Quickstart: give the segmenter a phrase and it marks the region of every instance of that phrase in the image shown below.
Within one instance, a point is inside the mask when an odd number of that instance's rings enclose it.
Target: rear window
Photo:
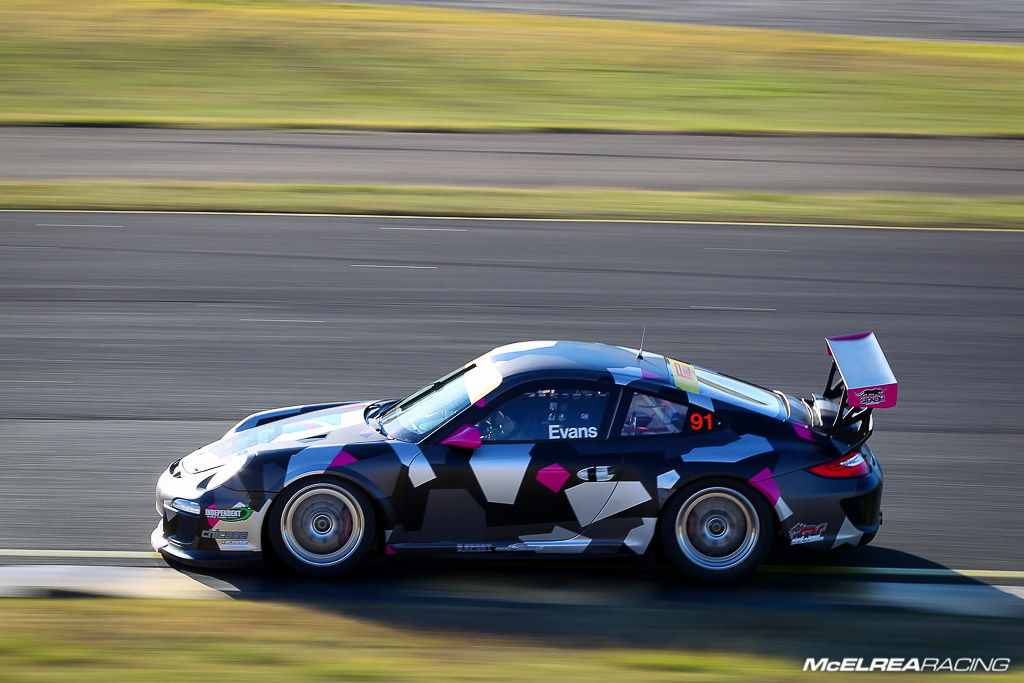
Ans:
[[[705,387],[722,394],[724,399],[748,408],[756,412],[773,417],[784,417],[786,413],[786,406],[779,395],[765,388],[725,375],[702,369],[697,367],[696,372],[703,393]]]

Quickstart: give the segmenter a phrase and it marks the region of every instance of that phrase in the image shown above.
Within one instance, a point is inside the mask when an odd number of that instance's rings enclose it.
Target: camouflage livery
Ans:
[[[258,413],[239,422],[223,438],[172,464],[159,479],[155,506],[162,520],[152,534],[152,545],[168,557],[191,564],[257,564],[267,546],[265,523],[278,493],[296,482],[335,479],[359,488],[372,502],[376,525],[375,548],[385,553],[534,553],[546,555],[644,554],[656,548],[661,512],[677,492],[703,479],[741,481],[762,496],[770,507],[778,542],[824,550],[868,542],[881,524],[882,473],[874,454],[863,442],[854,444],[867,469],[861,476],[830,478],[809,470],[851,451],[850,441],[830,428],[846,407],[845,399],[814,397],[802,400],[652,353],[593,343],[553,341],[519,343],[500,347],[468,364],[464,382],[468,406],[413,443],[377,429],[372,415],[386,414],[395,401],[298,406]],[[602,402],[603,413],[542,416],[544,438],[523,441],[481,438],[481,427],[524,391],[562,386]],[[684,421],[662,433],[646,431],[635,405],[673,406]]]

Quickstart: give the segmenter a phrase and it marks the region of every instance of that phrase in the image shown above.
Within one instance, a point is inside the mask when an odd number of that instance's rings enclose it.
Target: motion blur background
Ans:
[[[1024,575],[1019,504],[1024,201],[1024,4],[1015,0],[764,1],[451,0],[414,6],[277,0],[5,0],[0,6],[0,535],[0,595],[17,596],[0,601],[0,662],[11,679],[136,679],[184,666],[192,678],[399,680],[446,679],[790,680],[811,656],[1022,656]],[[236,573],[177,572],[147,555],[154,482],[163,467],[256,410],[291,404],[401,396],[496,345],[523,339],[568,338],[635,346],[645,326],[647,348],[801,395],[820,390],[827,374],[824,336],[874,329],[900,382],[901,406],[878,416],[873,444],[886,472],[885,524],[872,547],[820,558],[778,553],[765,572],[739,586],[712,589],[686,584],[660,563],[371,562],[365,571],[331,584]],[[114,596],[81,602],[62,595]]]

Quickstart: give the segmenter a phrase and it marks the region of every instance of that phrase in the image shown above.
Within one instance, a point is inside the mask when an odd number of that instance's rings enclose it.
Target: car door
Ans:
[[[521,384],[467,413],[465,420],[451,426],[450,433],[469,425],[479,431],[481,444],[474,449],[438,443],[422,447],[435,478],[428,485],[439,491],[434,506],[429,500],[424,515],[445,538],[434,538],[434,542],[456,542],[460,551],[527,550],[559,552],[582,552],[591,543],[586,531],[601,514],[614,489],[622,458],[606,439],[621,390],[610,384],[576,380],[543,380]]]
[[[613,427],[610,443],[623,454],[619,483],[638,482],[653,495],[647,500],[639,503],[627,513],[646,520],[652,531],[660,508],[659,498],[663,500],[673,491],[685,472],[683,460],[680,456],[694,447],[707,446],[712,447],[716,444],[715,437],[723,427],[723,421],[710,410],[699,405],[691,405],[686,394],[665,388],[653,393],[636,390],[625,391],[621,399],[621,417]]]

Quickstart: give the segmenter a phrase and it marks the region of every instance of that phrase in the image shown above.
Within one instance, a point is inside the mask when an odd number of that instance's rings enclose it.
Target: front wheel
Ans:
[[[375,521],[373,507],[366,495],[356,487],[336,480],[321,480],[312,482],[298,482],[280,493],[271,510],[267,523],[271,544],[278,557],[290,568],[305,575],[323,577],[336,576],[354,567],[367,555],[374,541]]]
[[[709,480],[689,485],[676,494],[664,508],[660,524],[662,545],[666,553],[680,571],[699,581],[717,583],[734,581],[749,574],[761,564],[771,547],[774,522],[771,510],[763,497],[746,484],[729,480]]]

